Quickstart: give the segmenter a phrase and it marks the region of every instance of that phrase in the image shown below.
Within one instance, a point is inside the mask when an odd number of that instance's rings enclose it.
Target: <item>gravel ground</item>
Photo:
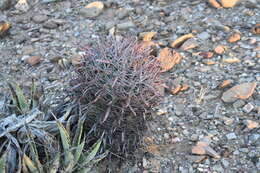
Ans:
[[[45,87],[45,92],[49,93],[60,92],[67,84],[70,74],[70,67],[77,63],[81,53],[80,46],[90,42],[94,38],[108,34],[141,36],[146,32],[157,32],[153,40],[161,48],[170,47],[171,43],[182,35],[191,33],[195,35],[192,42],[196,47],[185,51],[183,47],[174,49],[183,56],[182,62],[166,72],[167,80],[167,85],[171,88],[184,84],[189,86],[188,90],[173,94],[166,92],[164,102],[159,108],[153,121],[150,122],[150,129],[144,139],[143,145],[137,155],[138,161],[134,165],[126,164],[116,172],[155,172],[166,173],[179,172],[183,173],[202,172],[216,172],[220,173],[239,172],[246,172],[255,173],[260,172],[260,93],[260,36],[251,32],[256,23],[260,24],[260,0],[243,0],[234,7],[217,9],[212,7],[204,0],[110,0],[104,1],[104,9],[86,10],[85,6],[92,1],[65,1],[45,4],[38,3],[34,0],[28,1],[31,8],[21,12],[13,7],[6,9],[6,2],[16,3],[11,0],[2,0],[0,7],[0,19],[12,23],[11,33],[0,40],[0,72],[8,79],[27,87],[31,85],[30,79],[35,77],[37,84]],[[225,48],[225,52],[217,53],[213,51],[219,44]],[[236,33],[242,37],[236,41],[227,41]],[[232,92],[245,93],[245,97],[236,98]],[[0,80],[0,91],[5,93],[4,84]]]

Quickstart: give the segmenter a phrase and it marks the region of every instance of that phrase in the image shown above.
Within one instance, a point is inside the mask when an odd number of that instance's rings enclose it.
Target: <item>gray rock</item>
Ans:
[[[102,13],[103,9],[97,8],[84,8],[86,7],[82,8],[79,12],[81,16],[82,15],[84,17],[89,18],[93,18],[98,16]]]
[[[120,8],[117,12],[117,15],[118,19],[121,19],[119,20],[123,19],[128,16],[129,12],[127,9],[123,8],[121,10]]]
[[[126,30],[132,28],[136,27],[135,26],[135,24],[131,21],[126,21],[128,22],[124,22],[117,25],[117,28],[121,30]]]
[[[54,22],[51,20],[47,20],[49,21],[46,21],[43,25],[44,28],[49,29],[54,29],[58,27],[58,25]]]
[[[32,17],[32,20],[36,23],[42,23],[48,20],[48,16],[46,15],[38,14],[40,15],[36,15]]]
[[[244,153],[248,153],[249,151],[249,149],[247,148],[240,148],[239,151]]]
[[[219,172],[220,173],[224,173],[224,170],[220,164],[216,165],[214,165],[212,169]]]
[[[210,38],[210,34],[207,32],[203,32],[199,34],[198,33],[197,37],[202,40],[206,40]]]
[[[0,3],[0,10],[6,10],[10,8],[12,4],[12,0],[1,0]]]
[[[245,101],[243,100],[238,100],[233,103],[233,107],[237,109],[240,108],[245,105]]]
[[[260,134],[251,134],[249,137],[249,143],[254,143],[258,141],[260,137]]]
[[[229,162],[225,159],[221,159],[222,166],[223,165],[226,169],[229,165]]]
[[[230,140],[238,138],[237,137],[235,133],[230,133],[226,135],[227,139]]]
[[[254,105],[250,103],[246,104],[243,108],[243,111],[247,112],[245,113],[249,113],[254,109]]]
[[[182,115],[185,108],[184,104],[178,104],[174,105],[174,111],[177,116],[178,116]]]

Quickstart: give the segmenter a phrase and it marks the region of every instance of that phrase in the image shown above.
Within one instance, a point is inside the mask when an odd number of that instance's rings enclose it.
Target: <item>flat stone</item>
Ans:
[[[198,33],[197,37],[202,40],[206,40],[210,38],[210,34],[207,32],[203,32],[199,34]]]
[[[185,107],[185,105],[183,104],[177,104],[175,105],[174,106],[174,111],[177,116],[179,116],[183,114]]]
[[[204,149],[206,150],[206,154],[207,154],[212,157],[218,159],[220,158],[220,156],[214,149],[209,146],[206,146]]]
[[[247,112],[245,113],[249,113],[254,109],[254,105],[250,103],[246,104],[243,108],[243,111]]]
[[[221,160],[222,165],[226,168],[228,168],[229,164],[229,162],[225,159],[224,158],[222,159]]]
[[[53,21],[51,20],[47,20],[49,21],[46,21],[43,25],[44,28],[49,29],[54,29],[58,27],[58,25]]]
[[[87,8],[83,8],[79,11],[80,15],[82,15],[84,17],[88,18],[92,18],[96,17],[100,15],[102,11],[96,8],[92,8],[88,9]]]
[[[218,165],[215,165],[211,168],[214,170],[218,172],[219,173],[224,173],[224,170],[220,164],[216,164]]]
[[[0,3],[0,10],[6,10],[10,8],[12,4],[12,1],[10,0],[1,0]]]
[[[238,100],[233,103],[233,107],[237,109],[243,107],[245,105],[245,101],[243,100]]]
[[[183,43],[181,47],[179,47],[183,50],[187,50],[195,48],[199,46],[198,42],[195,40],[197,39],[191,38],[189,39]]]
[[[117,11],[117,15],[118,19],[121,19],[119,20],[123,19],[128,16],[129,12],[127,9],[123,8],[122,8]]]
[[[126,30],[132,28],[134,28],[136,26],[132,21],[128,21],[123,23],[117,24],[117,28],[121,30]]]
[[[244,124],[246,124],[248,129],[252,129],[257,128],[259,127],[259,123],[255,121],[250,120],[246,120],[246,123]]]
[[[187,158],[193,162],[197,163],[201,163],[206,157],[207,156],[203,156],[189,155],[191,156],[187,156],[189,157]]]
[[[39,14],[32,17],[33,22],[38,23],[42,23],[48,20],[48,16],[46,15]]]
[[[84,17],[89,18],[93,18],[99,16],[102,12],[104,8],[104,4],[102,2],[98,1],[90,3],[87,6],[81,9],[80,9],[79,13]]]
[[[251,134],[249,137],[249,142],[252,143],[257,142],[259,140],[260,136],[260,134],[258,134],[254,133],[256,134]]]
[[[253,93],[256,87],[256,82],[251,82],[253,83],[243,83],[235,86],[231,88],[225,92],[223,94],[221,98],[224,102],[230,103],[234,102],[239,99],[246,99],[250,97]]]
[[[230,140],[238,138],[237,137],[235,133],[230,133],[226,135],[227,139]]]
[[[26,57],[25,62],[31,65],[32,66],[37,65],[39,62],[40,64],[41,58],[42,60],[41,56],[32,56],[27,58]]]
[[[234,120],[234,119],[226,117],[223,118],[224,122],[225,125],[229,125],[233,124]]]

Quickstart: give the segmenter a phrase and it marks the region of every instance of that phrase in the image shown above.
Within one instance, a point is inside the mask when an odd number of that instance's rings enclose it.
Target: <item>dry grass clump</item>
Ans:
[[[156,58],[150,55],[151,50],[145,48],[134,39],[130,38],[107,37],[96,41],[93,45],[83,47],[85,53],[80,64],[75,69],[75,73],[74,78],[70,81],[71,89],[71,99],[74,100],[79,111],[86,115],[86,125],[90,130],[88,135],[89,139],[94,139],[98,138],[104,134],[103,147],[118,155],[125,156],[134,151],[143,132],[146,128],[146,116],[151,114],[151,109],[159,104],[162,98],[159,89],[163,83],[160,70],[160,65]]]

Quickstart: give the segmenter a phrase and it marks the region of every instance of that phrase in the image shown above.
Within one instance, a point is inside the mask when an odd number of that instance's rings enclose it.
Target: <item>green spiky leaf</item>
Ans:
[[[76,150],[74,154],[74,159],[76,164],[79,160],[81,158],[79,157],[83,154],[83,150],[85,145],[85,138],[84,138],[82,143],[79,145],[78,145]]]
[[[62,143],[62,144],[64,151],[65,155],[64,164],[66,165],[65,167],[69,166],[70,164],[74,162],[74,158],[71,149],[70,151],[71,144],[70,146],[71,141],[70,143],[70,138],[68,133],[62,124],[57,120],[56,119],[57,125],[58,127],[60,132]]]
[[[99,149],[102,142],[101,140],[98,140],[93,146],[89,153],[88,153],[87,157],[85,157],[81,163],[83,165],[88,165],[95,157]]]
[[[29,105],[25,96],[21,88],[17,85],[16,86],[16,87],[15,91],[17,96],[18,102],[18,103],[20,109],[23,113],[29,110]]]
[[[73,146],[77,146],[80,145],[82,135],[83,129],[83,125],[85,121],[85,117],[81,118],[78,120],[77,130],[76,128],[76,130],[73,141]]]
[[[54,160],[50,167],[49,172],[50,173],[57,173],[60,165],[60,154],[59,151],[56,155]]]
[[[6,173],[6,153],[5,153],[1,156],[0,161],[0,173]]]
[[[37,100],[35,99],[36,91],[37,88],[35,84],[34,80],[32,80],[31,93],[31,103],[30,104],[31,108],[33,108],[37,106]]]
[[[43,167],[39,160],[39,156],[37,151],[37,147],[35,143],[33,138],[31,137],[30,133],[26,134],[28,135],[28,138],[30,138],[29,146],[30,146],[31,155],[33,159],[33,161],[36,165],[37,169],[41,172],[43,172]]]
[[[39,172],[36,166],[36,164],[35,166],[33,162],[25,153],[23,157],[23,162],[24,162],[26,166],[29,170],[31,173],[40,173],[40,170]]]

